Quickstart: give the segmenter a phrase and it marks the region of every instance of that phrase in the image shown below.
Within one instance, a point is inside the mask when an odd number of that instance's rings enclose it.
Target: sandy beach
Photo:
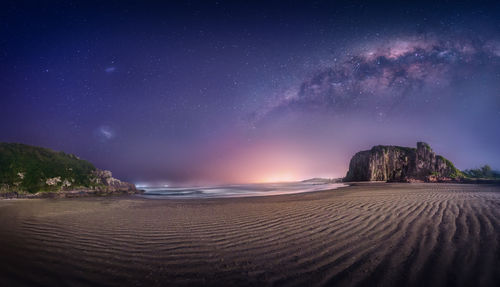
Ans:
[[[131,196],[96,198],[9,200],[0,201],[0,285],[77,286],[144,286],[195,285],[270,286],[498,286],[500,282],[500,187],[488,185],[448,184],[406,184],[364,183],[336,190],[266,197],[168,200],[154,200]]]

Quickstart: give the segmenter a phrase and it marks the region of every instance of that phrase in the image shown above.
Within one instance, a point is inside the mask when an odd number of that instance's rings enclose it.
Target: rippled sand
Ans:
[[[267,197],[190,200],[151,200],[134,197],[92,198],[49,200],[0,200],[0,286],[33,285],[68,285],[75,286],[98,285],[250,285],[305,286],[324,285],[347,286],[406,286],[410,285],[433,286],[500,286],[500,186],[437,184],[363,184],[331,191]]]

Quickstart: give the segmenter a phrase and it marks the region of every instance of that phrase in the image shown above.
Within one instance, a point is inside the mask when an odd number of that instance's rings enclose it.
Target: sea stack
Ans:
[[[427,143],[421,142],[417,142],[417,148],[394,146],[386,146],[380,145],[372,147],[372,149],[356,153],[352,158],[350,162],[348,171],[344,181],[404,181],[408,182],[415,181],[450,181],[460,177],[461,173],[450,161],[443,157],[435,154]]]

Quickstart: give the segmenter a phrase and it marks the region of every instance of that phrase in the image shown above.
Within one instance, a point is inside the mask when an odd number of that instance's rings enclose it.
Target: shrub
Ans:
[[[81,159],[73,155],[55,151],[49,149],[21,144],[15,143],[0,143],[0,185],[7,185],[16,189],[33,193],[43,190],[49,191],[61,188],[61,183],[52,186],[45,183],[48,178],[61,177],[61,182],[67,180],[71,182],[73,186],[90,186],[91,182],[92,172],[97,169],[89,162]]]

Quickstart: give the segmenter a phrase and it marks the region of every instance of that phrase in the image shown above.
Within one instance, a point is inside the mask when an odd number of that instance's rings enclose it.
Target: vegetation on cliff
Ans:
[[[112,177],[111,172],[99,170],[90,162],[80,159],[74,155],[45,148],[16,143],[0,143],[0,193],[5,194],[32,194],[40,192],[54,192],[74,190],[91,190],[102,193],[110,193],[118,191],[131,191],[135,190],[135,186],[118,180]]]
[[[455,178],[456,179],[460,178],[465,177],[465,176],[462,171],[455,167],[455,165],[449,160],[440,155],[437,155],[436,158],[439,161],[441,161],[445,163],[445,165],[449,167],[450,172],[448,176],[451,178]]]
[[[92,185],[92,175],[96,168],[90,162],[80,159],[74,155],[59,152],[44,148],[15,143],[0,143],[0,185],[5,189],[34,193],[40,191],[53,191],[61,188],[65,186],[77,186],[88,187]]]

